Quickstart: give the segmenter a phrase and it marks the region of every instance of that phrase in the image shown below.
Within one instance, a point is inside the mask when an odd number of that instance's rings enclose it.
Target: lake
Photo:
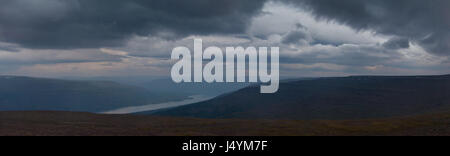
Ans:
[[[194,95],[196,96],[191,96],[187,99],[182,101],[177,101],[167,102],[156,104],[152,104],[141,106],[126,107],[104,112],[101,112],[101,114],[129,114],[143,112],[149,111],[153,111],[163,109],[178,107],[196,103],[209,100],[213,98],[213,97],[202,95]]]

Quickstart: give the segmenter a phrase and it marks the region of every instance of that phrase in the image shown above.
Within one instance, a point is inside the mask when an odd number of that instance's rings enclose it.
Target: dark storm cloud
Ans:
[[[305,64],[326,63],[330,63],[340,65],[360,67],[367,66],[371,66],[383,64],[390,64],[387,62],[397,59],[401,58],[400,54],[392,50],[386,49],[383,47],[375,45],[360,45],[362,46],[354,45],[342,45],[337,47],[333,46],[325,46],[321,48],[311,50],[295,56],[280,57],[280,62],[287,63],[300,63]]]
[[[410,45],[409,39],[405,38],[401,38],[395,37],[391,39],[382,45],[385,46],[383,47],[390,49],[401,49],[408,48],[410,47],[409,43]]]
[[[450,16],[449,12],[450,4],[450,0],[278,0],[309,9],[320,19],[333,20],[350,26],[358,30],[369,29],[381,34],[392,35],[407,39],[420,45],[430,52],[435,54],[446,55],[450,55]]]
[[[149,35],[173,38],[196,34],[231,34],[244,32],[250,23],[250,19],[259,13],[266,0],[38,0],[0,0],[0,41],[15,43],[31,48],[84,48],[104,46],[116,46],[121,44],[132,35],[145,36]]]
[[[285,44],[297,44],[302,40],[307,39],[308,35],[308,34],[303,31],[293,31],[291,32],[290,32],[283,38],[281,42]]]
[[[5,43],[1,43],[0,41],[0,51],[16,52],[19,52],[20,51],[18,46],[16,45],[9,44]]]
[[[283,38],[282,37],[281,43],[286,44],[305,44],[313,40],[311,36],[308,31],[308,28],[301,24],[302,23],[298,23],[294,26],[296,26],[296,29],[287,33]]]

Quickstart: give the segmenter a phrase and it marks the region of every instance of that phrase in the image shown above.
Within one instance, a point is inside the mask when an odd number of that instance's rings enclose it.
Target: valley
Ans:
[[[161,94],[161,93],[150,91],[147,89],[130,85],[126,85],[110,81],[82,81],[68,80],[11,76],[0,76],[0,111],[12,111],[16,110],[35,111],[39,111],[43,110],[50,111],[70,111],[93,112],[101,112],[126,107],[147,105],[171,101],[177,101],[185,99],[185,96]]]
[[[259,86],[251,86],[232,93],[226,94],[210,100],[194,104],[155,113],[151,112],[140,114],[145,114],[167,116],[190,117],[220,119],[224,118],[243,119],[265,119],[288,120],[351,120],[395,117],[402,116],[418,115],[435,111],[446,111],[450,110],[450,76],[446,75],[440,76],[359,76],[322,78],[286,81],[280,84],[280,90],[274,94],[258,94]]]
[[[435,136],[450,135],[450,75],[436,76],[360,76],[304,79],[293,79],[281,82],[279,91],[275,94],[259,94],[259,85],[252,85],[234,92],[226,93],[212,99],[202,99],[203,102],[193,101],[187,103],[169,102],[165,105],[148,105],[147,100],[160,100],[164,102],[164,98],[153,92],[137,87],[102,81],[73,81],[19,77],[1,77],[0,86],[0,135],[44,136],[49,135],[102,136],[106,135],[121,136],[273,136],[295,136],[388,135],[420,135]],[[84,113],[95,110],[103,110],[106,114]],[[119,103],[112,103],[107,100],[112,100]],[[16,112],[12,108],[21,110]]]

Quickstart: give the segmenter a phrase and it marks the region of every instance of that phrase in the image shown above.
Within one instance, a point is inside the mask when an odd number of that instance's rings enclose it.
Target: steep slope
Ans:
[[[144,89],[136,87],[124,85],[112,82],[102,81],[73,81],[50,79],[31,78],[27,77],[1,76],[0,79],[0,110],[4,111],[11,110],[53,110],[76,111],[99,112],[123,107],[132,106],[143,105],[147,104],[167,101],[168,99],[160,97]]]
[[[155,113],[158,115],[169,116],[180,116],[210,118],[237,118],[260,119],[329,119],[333,120],[342,119],[355,119],[374,118],[398,116],[410,115],[433,111],[445,110],[450,108],[450,76],[422,76],[400,77],[380,77],[358,76],[356,77],[328,78],[322,78],[281,83],[279,92],[275,94],[259,94],[259,87],[249,87],[233,93],[200,103],[163,111]]]

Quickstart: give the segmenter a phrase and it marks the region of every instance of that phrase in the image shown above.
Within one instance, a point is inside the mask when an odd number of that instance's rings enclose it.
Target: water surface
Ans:
[[[178,107],[187,105],[204,101],[212,99],[212,97],[203,95],[196,95],[194,96],[190,96],[188,99],[181,101],[166,102],[157,104],[151,104],[142,106],[126,107],[104,112],[101,112],[101,114],[127,114],[143,112],[149,111],[153,111],[163,109]]]

